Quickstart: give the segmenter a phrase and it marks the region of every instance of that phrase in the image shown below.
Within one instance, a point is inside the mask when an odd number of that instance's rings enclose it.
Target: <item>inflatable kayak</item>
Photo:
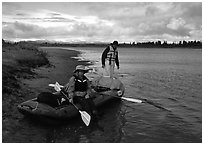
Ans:
[[[26,101],[18,105],[17,107],[20,113],[21,113],[26,116],[31,117],[32,117],[39,120],[39,119],[45,122],[48,122],[68,120],[77,116],[78,114],[79,116],[79,111],[70,103],[68,103],[64,105],[56,107],[53,107],[45,103],[39,102],[37,98],[36,96],[36,98]],[[93,94],[93,101],[97,108],[98,107],[99,107],[110,101],[114,99],[120,99],[124,93],[124,87],[122,83],[118,80],[113,81],[116,83],[111,82],[111,84],[113,88],[113,84],[117,84],[115,88],[110,89],[109,87],[107,90],[107,82],[109,81],[104,81],[109,79],[105,78],[100,78],[101,81],[98,81],[100,79],[97,79],[97,85],[96,93]],[[105,84],[103,83],[106,82],[106,87],[102,86],[98,86],[99,84],[101,85]],[[79,108],[81,108],[80,104],[74,104]],[[94,83],[94,79],[92,82]]]

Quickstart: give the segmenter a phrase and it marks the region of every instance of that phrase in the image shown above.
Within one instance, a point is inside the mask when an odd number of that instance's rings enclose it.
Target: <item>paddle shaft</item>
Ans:
[[[124,100],[133,102],[138,103],[147,103],[156,107],[163,110],[170,112],[171,111],[159,105],[154,103],[154,102],[151,101],[146,99],[142,99],[142,100],[130,98],[122,97],[111,95],[112,96],[118,98],[124,99]]]
[[[143,101],[138,99],[128,98],[124,97],[120,97],[116,95],[112,95],[108,94],[107,95],[121,99],[123,99],[127,101],[138,103],[143,103]],[[102,92],[101,94],[103,94]]]
[[[60,86],[62,86],[58,84],[60,83],[56,82],[55,84],[49,84],[49,86],[56,87],[56,89],[55,87],[56,91],[60,91],[66,98],[66,99],[70,100],[69,99],[66,94],[62,91],[61,90]],[[74,103],[70,102],[79,112],[80,110],[79,109]]]
[[[79,109],[74,103],[70,102],[75,108],[79,111]],[[68,99],[69,99],[66,94],[62,91],[59,91]]]
[[[81,115],[81,117],[83,121],[86,125],[87,127],[89,125],[91,118],[91,116],[85,111],[83,111],[79,110],[79,109],[74,103],[70,102],[79,112]],[[59,91],[68,99],[69,99],[66,94],[62,91]]]

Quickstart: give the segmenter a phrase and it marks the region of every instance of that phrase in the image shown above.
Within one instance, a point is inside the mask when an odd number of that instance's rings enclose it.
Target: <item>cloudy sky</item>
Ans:
[[[116,39],[120,42],[137,42],[165,40],[171,42],[177,42],[181,40],[202,40],[202,2],[168,3],[166,2],[162,3],[156,2],[145,3],[135,2],[89,2],[68,2],[60,3],[48,2],[40,3],[42,2],[30,3],[20,2],[16,3],[12,2],[3,2],[2,7],[2,35],[3,39],[16,41],[23,40],[43,40],[73,42],[111,42]]]

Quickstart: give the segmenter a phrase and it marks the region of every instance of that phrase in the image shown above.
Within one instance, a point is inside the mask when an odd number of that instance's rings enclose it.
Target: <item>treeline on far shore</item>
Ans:
[[[125,47],[142,48],[190,48],[201,49],[202,47],[202,41],[187,41],[183,40],[178,42],[168,43],[167,41],[145,42],[137,42],[123,43],[119,43],[120,48],[121,47]],[[16,44],[33,44],[36,46],[53,47],[105,47],[109,44],[107,43],[78,43],[54,42],[48,41],[50,42],[44,41],[22,41],[16,42],[6,41],[3,39],[2,38],[2,43],[3,45]]]

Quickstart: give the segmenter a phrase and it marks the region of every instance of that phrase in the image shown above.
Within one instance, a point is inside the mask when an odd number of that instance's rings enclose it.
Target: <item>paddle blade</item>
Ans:
[[[83,111],[80,111],[79,109],[79,111],[81,115],[81,117],[83,121],[86,125],[87,127],[90,123],[91,117],[87,112]]]
[[[60,88],[65,87],[61,85],[60,85],[57,81],[55,84],[56,85]]]
[[[62,90],[59,88],[61,87],[59,87],[55,85],[54,88],[57,92]]]
[[[54,84],[50,84],[47,86],[53,87],[56,85]]]
[[[62,90],[60,88],[57,84],[50,84],[47,86],[53,87],[54,87],[54,88],[57,92]]]
[[[121,99],[122,99],[133,102],[138,103],[142,103],[142,100],[130,98],[121,97]]]

